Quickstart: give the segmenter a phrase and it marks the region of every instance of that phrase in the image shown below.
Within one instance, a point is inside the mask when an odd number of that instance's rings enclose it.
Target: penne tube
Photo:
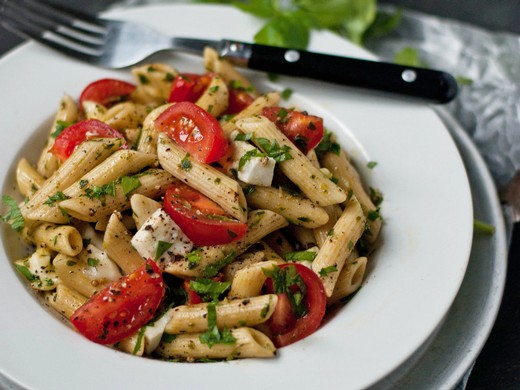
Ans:
[[[20,210],[25,219],[39,220],[40,208],[44,206],[49,208],[56,207],[56,202],[49,202],[51,196],[54,196],[65,189],[107,158],[122,145],[122,140],[116,139],[99,138],[84,142],[78,146],[72,154],[60,167],[42,186],[33,196],[29,201],[22,206]],[[68,222],[66,216],[59,222]],[[47,201],[49,205],[44,204]]]
[[[264,333],[252,328],[243,327],[229,330],[235,342],[223,344],[221,343],[210,346],[201,342],[199,334],[186,334],[178,335],[171,340],[167,341],[163,341],[155,351],[161,357],[167,359],[185,359],[191,361],[198,359],[227,359],[250,358],[270,358],[276,356],[276,348],[270,339]]]
[[[129,194],[125,194],[123,190],[122,184],[118,181],[113,187],[110,194],[98,197],[90,197],[80,196],[68,199],[60,202],[60,207],[73,217],[83,221],[94,222],[109,217],[114,210],[127,210],[130,206]],[[166,171],[159,169],[151,169],[133,177],[139,180],[140,186],[131,192],[134,194],[140,194],[152,198],[157,198],[163,195],[169,185],[175,181],[175,178]]]
[[[185,258],[168,263],[165,268],[165,272],[182,277],[190,277],[205,276],[210,277],[216,275],[219,270],[228,264],[234,261],[237,256],[243,253],[252,245],[256,243],[270,233],[283,227],[287,226],[287,221],[281,216],[269,210],[254,210],[249,213],[248,223],[248,228],[245,236],[240,239],[227,244],[211,246],[200,247],[193,251]]]
[[[309,228],[314,228],[325,224],[328,220],[328,215],[324,209],[318,206],[308,199],[288,192],[280,188],[277,189],[272,187],[254,186],[252,191],[248,191],[246,197],[249,206],[261,209],[268,209],[278,213],[287,219],[292,224]]]
[[[69,123],[75,122],[78,118],[78,108],[74,100],[70,96],[65,94],[61,100],[53,122],[51,126],[47,143],[39,158],[37,165],[37,170],[40,175],[46,178],[50,177],[60,166],[60,161],[50,150],[54,144],[55,138],[57,135],[58,130],[61,126],[60,122]]]
[[[118,150],[104,161],[73,183],[67,188],[63,190],[62,195],[58,201],[50,204],[45,203],[31,212],[30,217],[35,220],[52,222],[57,223],[66,223],[68,220],[68,214],[63,212],[64,208],[59,201],[70,199],[77,199],[81,198],[90,199],[96,199],[103,198],[107,193],[112,191],[103,186],[115,185],[114,181],[119,178],[138,172],[145,167],[154,163],[156,159],[154,155],[147,154],[130,150]],[[95,221],[91,219],[87,221]]]
[[[261,261],[250,264],[236,271],[233,276],[228,297],[230,299],[236,299],[254,297],[260,295],[263,286],[267,278],[267,277],[264,273],[263,269],[272,269],[274,265],[279,265],[279,261],[269,260],[267,261]]]
[[[82,295],[88,298],[101,290],[111,282],[100,283],[89,276],[85,271],[86,265],[81,263],[77,257],[73,257],[61,254],[59,254],[54,258],[53,263],[56,274],[59,276],[62,283],[71,289],[75,289]]]
[[[165,110],[169,108],[173,104],[165,104],[156,108],[147,115],[143,122],[142,131],[137,144],[137,150],[144,153],[153,154],[157,154],[157,140],[159,132],[160,131],[156,130],[154,122]]]
[[[272,145],[276,142],[280,148],[288,148],[291,158],[278,164],[283,173],[295,184],[296,184],[305,195],[318,206],[326,206],[343,202],[346,198],[345,192],[330,180],[304,156],[288,138],[277,128],[275,124],[264,117],[257,116],[240,120],[236,122],[237,127],[242,133],[254,133],[252,141],[258,146],[262,148],[262,144],[258,141],[265,138]]]
[[[157,106],[163,104],[168,100],[174,79],[178,74],[177,70],[165,63],[149,63],[136,67],[132,68],[132,74],[138,83],[137,87],[130,97],[132,102]]]
[[[231,137],[236,128],[235,123],[240,120],[246,118],[253,117],[251,116],[261,115],[262,111],[265,107],[272,107],[277,105],[280,100],[280,96],[278,92],[272,92],[267,94],[262,95],[253,101],[250,105],[227,121],[225,121],[221,124],[222,128],[228,137],[229,138]]]
[[[215,49],[208,47],[206,47],[203,52],[204,67],[209,71],[217,73],[221,77],[222,77],[226,84],[238,84],[242,88],[248,90],[252,90],[252,94],[255,89],[249,80],[236,70],[234,66],[228,61],[219,57]]]
[[[72,316],[75,311],[87,301],[87,297],[81,294],[77,291],[75,289],[71,288],[64,284],[58,284],[54,293],[46,296],[46,300],[51,307],[64,316],[68,319]]]
[[[144,260],[134,248],[131,244],[131,240],[132,236],[123,223],[121,214],[118,212],[113,212],[110,218],[105,232],[103,246],[108,256],[119,266],[125,275],[129,274],[136,270],[143,262]]]
[[[336,282],[346,260],[350,254],[354,249],[356,243],[364,232],[366,220],[362,209],[355,196],[352,196],[341,216],[336,223],[318,253],[312,264],[312,268],[320,277],[323,283],[327,297],[331,296]]]
[[[282,258],[286,253],[295,251],[295,247],[293,245],[281,231],[274,231],[274,232],[265,237],[264,240],[269,247],[272,248],[275,253]]]
[[[292,235],[296,240],[299,245],[299,250],[305,250],[310,248],[317,247],[317,245],[313,230],[304,227],[298,226],[291,226],[290,229]]]
[[[140,194],[135,194],[131,196],[130,201],[132,211],[132,215],[134,219],[136,228],[138,231],[148,218],[157,210],[162,207],[162,204],[150,198]]]
[[[158,158],[161,166],[177,178],[203,194],[218,204],[229,214],[240,221],[246,221],[247,217],[247,208],[246,199],[242,190],[238,182],[232,179],[216,169],[209,165],[197,162],[194,158],[190,158],[189,154],[171,140],[164,134],[160,134],[158,145]]]
[[[82,102],[82,107],[85,119],[95,119],[103,121],[105,115],[107,111],[107,109],[104,105],[94,101],[86,100]]]
[[[210,83],[204,92],[201,96],[196,102],[197,105],[211,114],[212,116],[217,117],[226,111],[228,107],[229,95],[228,88],[225,82],[221,76],[217,75],[212,78]]]
[[[339,154],[328,152],[324,154],[321,161],[324,167],[328,169],[338,181],[338,185],[344,189],[347,194],[350,190],[356,196],[367,218],[368,231],[364,238],[370,243],[375,242],[378,236],[381,228],[382,220],[379,215],[379,211],[372,201],[370,197],[365,190],[361,181],[359,174],[349,160],[344,151],[340,151]]]
[[[142,126],[143,121],[150,111],[149,108],[144,105],[131,102],[122,102],[111,107],[104,113],[102,121],[118,131],[123,131],[129,128],[136,128]]]
[[[267,294],[249,298],[220,301],[216,306],[216,324],[219,329],[229,328],[230,329],[245,326],[255,326],[268,320],[274,311],[278,299],[276,294]],[[170,334],[197,333],[208,330],[208,303],[202,303],[191,305],[183,305],[171,309],[171,318],[165,328],[165,332]]]
[[[332,231],[335,224],[341,215],[343,211],[339,205],[331,205],[324,208],[328,215],[329,215],[329,219],[327,223],[318,227],[313,229],[316,244],[320,247],[323,245],[331,231]]]
[[[37,190],[41,188],[45,180],[38,172],[35,168],[30,165],[28,161],[23,157],[19,162],[16,169],[16,180],[19,191],[26,197],[31,197]]]
[[[42,223],[29,230],[27,234],[28,239],[38,247],[47,248],[53,251],[70,256],[75,256],[79,254],[83,248],[83,244],[82,237],[78,230],[74,227],[69,225],[58,225],[47,223]]]
[[[347,262],[340,273],[332,294],[327,300],[327,305],[329,306],[337,302],[353,293],[359,289],[362,283],[367,264],[367,257],[358,257],[351,262]]]

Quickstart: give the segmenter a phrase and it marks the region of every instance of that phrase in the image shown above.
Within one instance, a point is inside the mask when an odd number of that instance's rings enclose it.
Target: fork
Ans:
[[[168,37],[145,25],[133,22],[94,17],[79,11],[59,9],[43,1],[29,0],[0,0],[0,9],[1,25],[12,32],[37,41],[76,59],[107,68],[124,68],[135,64],[158,52],[166,50],[176,50],[187,53],[201,55],[205,47],[209,46],[215,48],[220,56],[237,65],[268,72],[310,78],[333,83],[415,97],[436,103],[445,103],[453,99],[457,93],[457,83],[451,75],[441,71],[346,57],[335,56],[295,49],[275,47],[228,40],[217,41],[178,37]]]

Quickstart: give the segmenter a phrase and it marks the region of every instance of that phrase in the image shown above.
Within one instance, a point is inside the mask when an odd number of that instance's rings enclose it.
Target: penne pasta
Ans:
[[[365,217],[360,205],[355,196],[352,196],[342,214],[334,226],[318,253],[312,264],[312,268],[320,277],[325,288],[326,296],[331,296],[338,277],[348,256],[349,256],[357,242],[363,233],[365,228]]]
[[[230,178],[211,166],[204,164],[198,162],[192,158],[188,154],[165,135],[161,134],[159,137],[158,150],[158,158],[161,166],[178,179],[186,183],[219,204],[226,212],[240,221],[245,221],[247,217],[246,211],[247,207],[246,200],[241,187],[236,181]]]
[[[343,202],[346,198],[344,191],[330,180],[324,176],[322,172],[318,169],[290,142],[288,138],[277,129],[275,124],[264,117],[259,116],[237,121],[236,126],[241,132],[254,134],[253,140],[260,148],[263,145],[257,140],[262,139],[269,140],[271,147],[275,142],[282,148],[288,148],[291,158],[280,163],[279,165],[284,174],[312,201],[320,206],[326,206]]]
[[[268,320],[274,311],[277,301],[277,296],[274,294],[269,294],[248,298],[223,301],[216,305],[216,324],[219,329],[228,328],[228,329],[246,326],[255,326]],[[171,318],[165,328],[165,332],[170,334],[197,333],[208,330],[208,303],[199,303],[201,304],[179,306],[172,309]]]
[[[41,188],[45,180],[37,171],[35,168],[34,169],[24,157],[19,162],[16,169],[16,179],[19,191],[26,197],[31,197],[37,190]]]

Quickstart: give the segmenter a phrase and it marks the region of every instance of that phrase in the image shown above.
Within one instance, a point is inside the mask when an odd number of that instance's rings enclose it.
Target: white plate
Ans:
[[[4,315],[0,324],[1,340],[0,373],[13,382],[30,389],[77,388],[143,388],[153,383],[155,388],[220,388],[244,385],[252,389],[269,387],[284,388],[289,386],[361,388],[371,385],[396,369],[426,343],[441,323],[456,295],[464,276],[470,252],[472,231],[472,203],[468,179],[456,146],[443,124],[431,109],[423,104],[300,79],[281,78],[277,84],[269,84],[264,74],[247,74],[264,89],[291,87],[296,91],[294,102],[325,118],[326,126],[340,135],[342,144],[348,148],[369,184],[383,190],[385,197],[382,210],[385,220],[381,246],[375,255],[365,284],[353,300],[311,337],[283,349],[275,360],[247,360],[208,364],[179,364],[138,358],[88,342],[40,306],[14,271],[9,258],[18,253],[7,228],[3,229],[0,268],[0,309]],[[13,191],[13,168],[16,160],[27,153],[35,157],[42,144],[46,127],[64,91],[76,97],[88,82],[103,77],[129,78],[128,72],[107,71],[74,61],[34,44],[26,44],[0,61],[0,106],[4,107],[0,122],[0,151],[3,163],[1,176],[3,193]],[[260,26],[258,20],[227,7],[170,5],[118,11],[114,16],[146,22],[167,33],[194,37],[250,39]],[[333,34],[320,33],[313,35],[311,50],[363,57],[366,53]],[[202,70],[200,59],[181,55],[163,54],[153,60],[169,61],[183,71]],[[365,168],[367,161],[378,161],[373,171]]]

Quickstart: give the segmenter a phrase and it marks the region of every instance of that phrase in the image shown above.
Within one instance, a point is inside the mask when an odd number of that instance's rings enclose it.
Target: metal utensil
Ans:
[[[98,18],[76,11],[66,11],[60,10],[44,2],[32,0],[1,0],[0,8],[1,24],[7,29],[21,35],[31,38],[77,59],[108,68],[120,68],[133,65],[155,53],[166,50],[175,50],[200,55],[207,46],[215,48],[221,57],[226,59],[237,65],[268,72],[315,79],[328,82],[421,98],[436,103],[445,103],[453,99],[457,92],[457,83],[450,74],[440,71],[317,53],[300,50],[260,45],[230,40],[217,41],[175,37],[168,37],[142,24],[124,21]]]

